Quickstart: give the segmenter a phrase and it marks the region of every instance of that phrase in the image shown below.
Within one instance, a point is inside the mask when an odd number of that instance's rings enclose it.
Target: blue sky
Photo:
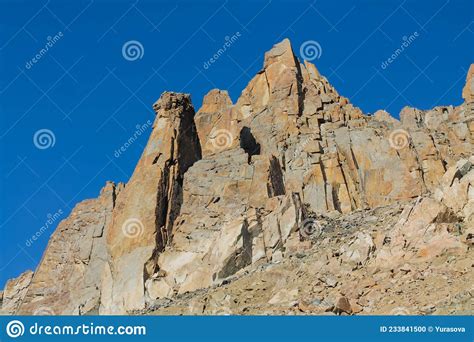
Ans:
[[[291,40],[295,52],[300,58],[300,46],[307,41],[316,41],[321,48],[313,62],[339,92],[367,113],[386,108],[395,117],[405,104],[424,109],[439,105],[460,104],[466,72],[473,59],[474,27],[473,23],[474,3],[470,0],[393,1],[364,0],[358,1],[167,1],[90,1],[0,0],[0,67],[1,213],[0,287],[8,279],[36,266],[59,220],[48,226],[38,239],[31,244],[26,241],[48,223],[48,214],[65,219],[76,202],[96,196],[106,180],[125,181],[129,178],[147,140],[149,130],[117,158],[114,153],[135,133],[137,124],[142,125],[155,117],[151,106],[165,90],[191,93],[197,111],[206,92],[213,88],[227,89],[235,102],[248,82],[262,66],[264,52],[286,36]],[[225,53],[207,68],[203,65],[237,32],[239,36]],[[122,48],[129,41],[139,41],[139,56],[123,54]],[[387,59],[408,39],[411,43],[388,64]],[[35,145],[34,135],[47,134]]]

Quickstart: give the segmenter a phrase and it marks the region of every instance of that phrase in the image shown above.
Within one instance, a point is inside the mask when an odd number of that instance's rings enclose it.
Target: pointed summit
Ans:
[[[155,271],[154,254],[164,249],[172,234],[171,228],[180,209],[183,179],[185,173],[201,156],[201,151],[194,121],[194,110],[189,94],[165,92],[153,106],[157,114],[149,140],[133,174],[126,186],[117,199],[116,204],[119,209],[113,213],[110,225],[106,229],[105,234],[111,261],[104,267],[103,278],[101,286],[102,300],[101,312],[111,314],[124,313],[128,310],[143,309],[145,304],[145,282]]]
[[[203,97],[202,105],[197,114],[198,115],[201,113],[212,113],[222,111],[232,106],[232,101],[227,91],[218,89],[212,89]]]
[[[264,68],[269,67],[272,63],[278,62],[285,65],[290,67],[295,66],[297,62],[289,39],[285,38],[284,40],[279,43],[275,44],[272,49],[265,53],[264,64]]]
[[[201,107],[195,117],[196,126],[202,150],[202,155],[205,156],[234,147],[238,144],[238,128],[231,115],[232,100],[226,90],[212,89],[204,98]],[[216,149],[216,144],[219,145]]]

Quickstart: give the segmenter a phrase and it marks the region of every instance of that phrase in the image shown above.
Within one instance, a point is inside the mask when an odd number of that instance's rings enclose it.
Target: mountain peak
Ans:
[[[286,38],[273,46],[270,50],[265,53],[264,62],[264,68],[266,68],[272,64],[278,62],[284,65],[289,66],[296,66],[296,58],[293,51],[290,40]]]
[[[369,273],[384,288],[400,288],[422,307],[445,300],[444,292],[427,298],[423,276],[414,290],[406,291],[406,271],[393,278],[393,270],[407,269],[407,258],[435,265],[433,272],[441,267],[437,257],[461,260],[459,267],[471,259],[474,212],[471,187],[474,176],[474,127],[465,106],[438,107],[425,111],[407,108],[401,112],[401,123],[380,111],[373,116],[366,116],[339,94],[310,62],[300,63],[294,54],[289,39],[276,43],[265,55],[264,68],[251,79],[234,106],[226,90],[213,89],[204,97],[202,107],[196,115],[189,94],[164,92],[153,106],[157,114],[148,142],[127,186],[107,184],[98,199],[82,202],[56,229],[34,276],[25,276],[12,284],[4,297],[4,311],[31,314],[46,306],[57,314],[125,313],[150,312],[150,307],[164,310],[162,298],[185,314],[201,302],[200,313],[209,313],[215,302],[221,309],[227,300],[230,313],[248,313],[248,295],[275,313],[277,309],[292,310],[300,288],[306,297],[314,289],[336,303],[331,296],[344,290],[346,304],[360,303],[358,312],[389,314],[388,299],[399,300],[398,293],[370,291],[370,299],[359,297],[368,290],[362,283]],[[194,301],[200,295],[238,286],[240,279],[257,274],[260,281],[242,282],[246,288],[228,297],[227,293]],[[272,274],[278,265],[288,265],[290,291],[280,291],[286,284]],[[463,96],[471,104],[474,67],[470,67]],[[271,285],[263,291],[248,291],[248,284],[259,284],[265,277]],[[300,302],[300,310],[319,311]],[[311,277],[300,276],[306,270],[311,270]],[[448,275],[450,264],[440,272]],[[468,272],[463,281],[470,284]],[[418,266],[408,265],[408,272]],[[298,253],[305,257],[291,258]],[[313,279],[321,280],[315,287]]]
[[[173,92],[169,91],[164,91],[161,95],[159,99],[153,104],[153,108],[157,116],[160,111],[163,113],[170,111],[175,111],[180,114],[184,112],[180,108],[184,107],[188,108],[191,104],[191,94]]]

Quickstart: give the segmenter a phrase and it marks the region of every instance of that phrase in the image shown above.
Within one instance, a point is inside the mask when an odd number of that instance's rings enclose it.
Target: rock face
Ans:
[[[109,182],[102,190],[98,198],[79,203],[73,210],[69,217],[61,222],[51,237],[46,250],[40,263],[32,278],[27,291],[19,306],[18,313],[27,315],[36,314],[90,314],[97,313],[100,302],[100,279],[103,268],[109,258],[105,238],[105,228],[110,222],[117,194],[120,193],[121,185],[117,186]]]
[[[471,65],[463,93],[464,103],[459,106],[438,107],[426,111],[405,107],[398,121],[382,110],[367,116],[336,91],[311,62],[299,62],[286,38],[265,54],[263,69],[252,79],[234,105],[226,91],[214,89],[207,94],[199,111],[195,113],[189,95],[165,92],[154,105],[156,117],[149,141],[127,185],[107,184],[98,199],[80,203],[68,218],[59,225],[31,281],[15,280],[4,292],[4,312],[30,314],[45,307],[55,314],[123,314],[148,311],[164,300],[173,301],[227,282],[248,272],[257,272],[264,265],[285,264],[292,254],[311,250],[316,242],[326,234],[317,217],[334,217],[386,206],[407,204],[397,222],[381,237],[360,229],[339,245],[337,255],[325,256],[327,263],[323,271],[309,272],[338,294],[318,302],[297,301],[304,291],[278,283],[268,301],[272,305],[297,305],[302,312],[318,312],[319,308],[343,315],[363,312],[364,303],[355,301],[348,290],[340,291],[340,283],[327,265],[352,270],[362,267],[395,267],[411,261],[428,262],[449,250],[464,256],[472,245],[473,207],[474,122],[473,69]],[[225,294],[206,300],[206,308],[231,301]],[[206,313],[192,300],[184,303],[192,311],[182,313]],[[462,230],[459,236],[453,235],[454,226]],[[209,313],[227,313],[232,312],[210,309]]]
[[[407,205],[401,214],[399,220],[387,237],[391,243],[381,247],[377,260],[381,267],[387,267],[399,265],[405,262],[417,262],[429,260],[446,252],[457,252],[461,254],[467,252],[468,244],[459,237],[464,234],[466,238],[474,233],[474,199],[473,195],[474,179],[474,156],[470,160],[462,159],[445,173],[441,179],[441,184],[432,197],[419,198],[414,204]]]
[[[447,170],[434,194],[405,202],[399,202],[369,210],[357,210],[345,215],[322,215],[318,217],[319,233],[316,229],[311,235],[305,233],[307,245],[300,242],[289,249],[291,243],[287,242],[286,257],[276,262],[262,263],[237,273],[226,282],[210,289],[159,300],[141,313],[154,314],[203,314],[207,315],[224,314],[289,314],[293,315],[322,314],[389,314],[393,315],[438,314],[471,314],[473,307],[472,298],[474,216],[472,190],[474,173],[473,156],[469,160],[463,159]]]
[[[9,280],[6,285],[2,295],[2,305],[1,310],[3,314],[15,314],[23,300],[31,283],[33,275],[33,271],[27,271],[23,273],[17,278]]]
[[[117,199],[110,226],[106,229],[106,240],[110,258],[104,268],[101,288],[102,296],[100,312],[110,314],[124,313],[129,310],[142,309],[145,303],[145,281],[153,275],[157,269],[156,264],[156,257],[171,240],[176,218],[179,213],[183,195],[182,188],[184,174],[193,163],[202,157],[194,122],[194,110],[188,94],[164,93],[154,106],[157,115],[150,138],[141,158],[130,180]]]

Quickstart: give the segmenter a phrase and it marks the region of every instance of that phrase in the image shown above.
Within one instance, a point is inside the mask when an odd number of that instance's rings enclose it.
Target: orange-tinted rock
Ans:
[[[105,267],[102,285],[102,292],[108,295],[102,297],[101,313],[124,313],[130,310],[142,309],[145,305],[145,281],[157,270],[156,255],[162,251],[171,239],[176,218],[180,211],[183,177],[188,168],[202,156],[194,121],[194,110],[188,94],[164,93],[154,106],[157,115],[150,138],[139,162],[131,178],[117,198],[115,211],[112,216],[112,221],[106,232],[107,245],[110,255],[110,261]]]
[[[51,238],[41,261],[32,279],[27,292],[18,311],[19,314],[31,315],[36,313],[43,314],[89,314],[97,313],[100,302],[100,284],[101,272],[108,259],[108,254],[104,231],[110,223],[116,197],[120,189],[112,183],[107,183],[97,199],[87,200],[77,204],[67,219],[61,221]]]
[[[0,309],[0,313],[6,315],[14,315],[17,311],[25,297],[34,275],[32,271],[25,271],[18,277],[14,279],[10,279],[6,284],[4,290],[2,294],[2,306]]]
[[[281,263],[292,251],[305,251],[310,249],[300,231],[308,218],[312,216],[350,214],[357,209],[381,207],[402,201],[420,200],[407,206],[388,236],[373,236],[367,232],[354,234],[352,240],[338,246],[337,268],[348,269],[364,266],[372,260],[382,267],[403,263],[409,258],[419,261],[429,260],[444,253],[464,253],[472,232],[466,230],[464,242],[451,233],[453,215],[466,224],[474,222],[474,189],[472,169],[466,161],[474,154],[474,130],[471,92],[473,79],[471,66],[463,92],[464,104],[423,110],[406,107],[400,112],[400,122],[384,111],[378,111],[372,116],[365,115],[346,98],[340,95],[314,65],[306,61],[302,64],[295,56],[289,41],[285,39],[265,54],[262,70],[250,81],[234,105],[226,91],[214,89],[206,95],[196,116],[189,95],[165,92],[153,106],[157,114],[149,140],[132,176],[124,188],[107,185],[98,199],[81,202],[68,218],[59,225],[32,280],[13,295],[3,292],[5,298],[24,298],[19,312],[29,314],[42,307],[50,307],[55,313],[74,314],[96,313],[123,314],[142,310],[159,298],[173,298],[177,295],[216,285],[246,268],[261,262]],[[334,305],[338,313],[352,313],[351,302],[342,296]],[[268,299],[277,303],[284,297],[285,291]],[[334,257],[328,257],[328,265],[337,265]],[[21,300],[10,299],[13,309]],[[380,292],[372,291],[370,295],[378,298]],[[363,309],[354,305],[354,312]],[[355,289],[350,296],[359,294]]]

